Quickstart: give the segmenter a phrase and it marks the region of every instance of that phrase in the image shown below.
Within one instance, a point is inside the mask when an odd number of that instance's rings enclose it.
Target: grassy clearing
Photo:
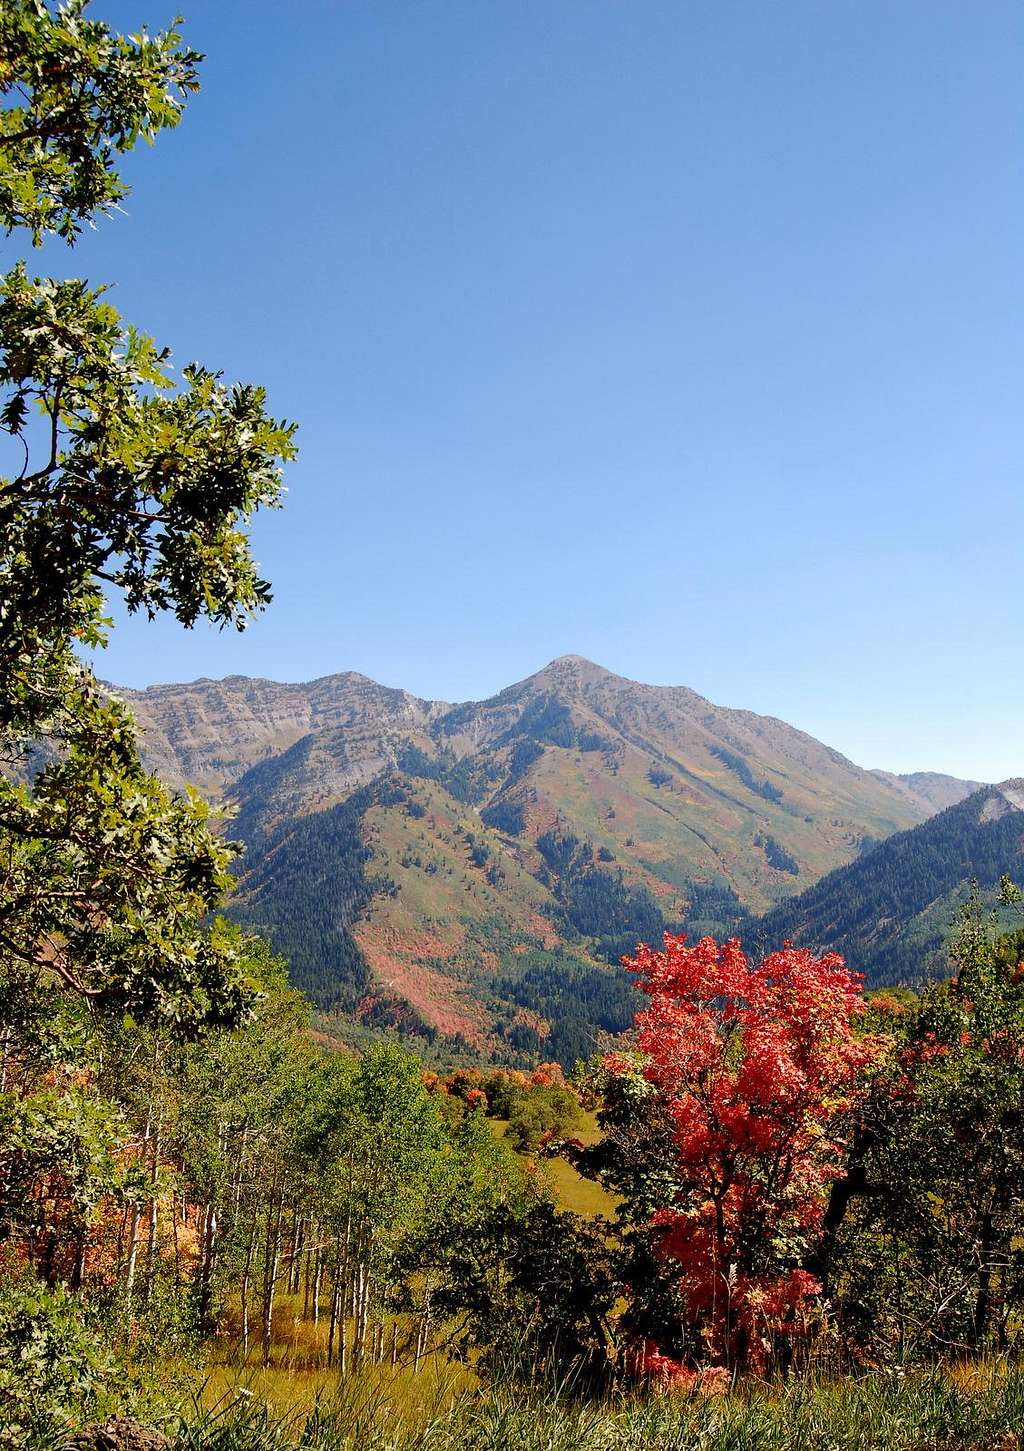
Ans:
[[[585,1218],[603,1217],[613,1218],[620,1203],[619,1198],[609,1193],[599,1184],[582,1177],[570,1163],[560,1157],[544,1160],[544,1172],[561,1207]],[[602,1136],[595,1114],[584,1111],[580,1125],[572,1131],[585,1144],[595,1144]]]
[[[413,1417],[435,1408],[441,1388],[449,1398],[478,1388],[479,1381],[469,1365],[451,1361],[441,1350],[427,1351],[416,1374],[403,1360],[416,1328],[406,1317],[398,1316],[398,1366],[390,1364],[392,1318],[388,1322],[384,1363],[370,1364],[341,1383],[337,1363],[328,1366],[329,1317],[324,1313],[317,1325],[303,1315],[303,1295],[280,1294],[275,1305],[269,1363],[265,1368],[258,1336],[250,1343],[249,1359],[242,1361],[237,1304],[228,1304],[224,1333],[214,1345],[195,1399],[205,1413],[224,1414],[246,1404],[268,1407],[271,1416],[290,1420],[312,1414],[315,1408],[358,1386],[360,1395],[377,1398],[385,1389],[389,1400],[402,1405]],[[348,1321],[348,1344],[353,1344],[353,1325]]]
[[[540,1160],[543,1175],[561,1208],[585,1218],[613,1218],[620,1202],[617,1196],[610,1194],[599,1184],[583,1178],[566,1160],[558,1158]],[[580,1125],[571,1131],[586,1144],[595,1143],[601,1136],[594,1113],[583,1112]],[[508,1120],[494,1118],[489,1120],[495,1133],[503,1138],[509,1130]],[[524,1155],[527,1159],[534,1156]]]
[[[1024,1451],[1024,1371],[996,1360],[947,1367],[941,1373],[877,1373],[858,1378],[806,1380],[788,1386],[749,1384],[715,1400],[674,1394],[618,1395],[597,1401],[574,1395],[572,1386],[527,1387],[514,1379],[483,1382],[470,1366],[436,1355],[427,1356],[415,1375],[411,1368],[369,1367],[343,1381],[325,1365],[326,1326],[315,1328],[298,1318],[299,1302],[284,1297],[275,1321],[271,1368],[234,1363],[231,1342],[225,1341],[178,1433],[175,1451],[501,1451],[961,1451]]]
[[[271,1421],[284,1426],[304,1423],[329,1408],[336,1414],[339,1408],[358,1403],[393,1408],[407,1425],[423,1426],[462,1396],[477,1392],[480,1384],[471,1369],[437,1357],[428,1357],[416,1375],[411,1369],[369,1368],[341,1383],[336,1369],[296,1365],[249,1366],[212,1365],[196,1401],[204,1415],[229,1422],[240,1417],[247,1408],[260,1415],[265,1407]]]
[[[281,1451],[300,1446],[312,1451],[883,1451],[1021,1451],[1024,1422],[1024,1375],[1004,1367],[988,1367],[969,1376],[881,1375],[781,1389],[757,1386],[714,1400],[660,1395],[595,1402],[573,1398],[565,1389],[528,1390],[511,1383],[482,1388],[460,1383],[460,1368],[448,1366],[437,1373],[391,1381],[382,1376],[355,1378],[315,1401],[267,1407],[254,1396],[227,1396],[199,1411],[179,1434],[175,1451]]]

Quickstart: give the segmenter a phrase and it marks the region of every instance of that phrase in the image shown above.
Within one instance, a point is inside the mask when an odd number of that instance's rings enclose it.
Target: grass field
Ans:
[[[178,1425],[172,1451],[1024,1451],[1024,1372],[998,1359],[952,1366],[935,1373],[896,1370],[846,1377],[813,1376],[787,1384],[746,1382],[717,1397],[653,1390],[587,1398],[571,1384],[538,1384],[521,1374],[488,1379],[466,1364],[439,1354],[425,1356],[420,1368],[369,1367],[342,1380],[325,1366],[326,1326],[313,1327],[299,1318],[300,1302],[283,1295],[275,1317],[271,1367],[237,1364],[231,1342],[225,1339]]]
[[[415,1377],[362,1376],[335,1387],[290,1379],[275,1372],[246,1384],[211,1381],[202,1403],[178,1433],[174,1451],[392,1451],[1021,1451],[1024,1422],[1024,1378],[1018,1370],[993,1363],[960,1375],[882,1375],[785,1387],[752,1385],[715,1399],[657,1394],[594,1401],[572,1396],[571,1387],[536,1389],[509,1381],[485,1387],[471,1383],[462,1367],[439,1367]]]
[[[585,1179],[563,1158],[550,1158],[541,1161],[542,1173],[561,1208],[586,1218],[614,1217],[619,1200],[593,1181]],[[584,1112],[580,1125],[571,1131],[587,1145],[596,1142],[600,1136],[595,1114]],[[496,1133],[502,1137],[508,1132],[508,1120],[490,1119]]]

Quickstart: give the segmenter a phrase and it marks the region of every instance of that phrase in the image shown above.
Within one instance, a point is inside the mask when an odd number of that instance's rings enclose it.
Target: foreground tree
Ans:
[[[955,976],[928,989],[912,1011],[889,1001],[891,1052],[864,1107],[860,1140],[836,1216],[834,1286],[839,1291],[839,1323],[849,1344],[873,1358],[932,1356],[1009,1349],[1018,1334],[1024,1286],[1024,932],[1005,932],[974,891],[962,908],[950,948]],[[1001,888],[1003,914],[1020,906],[1020,892],[1007,877]]]
[[[245,528],[254,511],[279,501],[279,463],[293,454],[292,429],[267,418],[261,389],[226,386],[209,370],[193,365],[175,382],[166,351],[119,317],[100,290],[81,282],[32,278],[20,262],[0,280],[0,420],[17,467],[0,480],[0,756],[7,764],[0,785],[0,944],[9,991],[52,980],[78,995],[187,1029],[238,1018],[244,987],[230,945],[196,926],[224,891],[234,850],[211,829],[208,809],[197,797],[173,797],[142,767],[131,718],[122,706],[105,698],[75,651],[106,641],[104,589],[118,590],[130,611],[171,612],[187,627],[202,617],[241,628],[270,596],[251,559]],[[38,0],[15,0],[0,14],[0,222],[28,228],[35,243],[54,232],[72,242],[83,224],[113,208],[126,191],[113,163],[118,153],[178,122],[184,97],[197,88],[198,54],[182,46],[177,32],[121,38],[85,16],[86,0],[52,8]]]
[[[721,946],[709,938],[689,947],[684,938],[666,935],[663,951],[642,946],[628,963],[651,1006],[637,1017],[635,1054],[611,1054],[603,1064],[606,1143],[577,1156],[583,1166],[624,1197],[631,1307],[624,1323],[634,1339],[636,1369],[681,1380],[702,1364],[716,1364],[732,1371],[764,1370],[772,1360],[786,1364],[793,1336],[806,1328],[820,1284],[805,1265],[822,1231],[831,1180],[841,1174],[862,1074],[876,1048],[855,1030],[862,1006],[859,984],[836,955],[819,956],[788,946],[753,966],[735,940]]]
[[[279,502],[281,463],[293,455],[292,429],[268,418],[261,389],[226,384],[198,364],[173,377],[168,353],[117,314],[100,287],[33,276],[21,261],[0,277],[0,429],[6,437],[0,482],[0,1099],[0,1256],[12,1283],[0,1332],[8,1330],[23,1276],[79,1291],[117,1205],[122,1228],[112,1265],[128,1287],[153,1287],[153,1264],[142,1267],[143,1211],[155,1246],[160,1169],[160,1110],[147,1114],[141,1136],[129,1104],[110,1092],[110,1035],[123,1017],[129,1056],[143,1054],[155,1088],[170,1044],[243,1019],[251,1003],[248,946],[223,924],[204,925],[227,885],[235,848],[218,834],[209,809],[195,794],[173,795],[143,766],[131,716],[103,692],[78,652],[102,646],[107,637],[105,590],[119,594],[129,611],[242,627],[270,598],[250,555],[246,529],[255,511]],[[55,234],[69,242],[126,194],[116,157],[178,122],[184,100],[197,86],[198,57],[176,34],[119,36],[87,16],[87,1],[8,0],[0,9],[0,226],[25,229],[34,245]],[[22,1347],[47,1336],[47,1298],[37,1285],[21,1301],[22,1341],[0,1347],[6,1368],[29,1365]]]

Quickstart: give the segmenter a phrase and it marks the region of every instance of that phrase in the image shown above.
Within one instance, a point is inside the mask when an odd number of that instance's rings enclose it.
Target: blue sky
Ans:
[[[1022,386],[1022,15],[1016,3],[933,0],[306,0],[182,0],[190,41],[208,53],[203,88],[177,132],[131,159],[128,213],[45,265],[117,283],[117,305],[175,351],[269,388],[273,412],[300,421],[301,460],[288,471],[288,506],[256,526],[256,554],[276,587],[273,608],[242,637],[120,623],[100,672],[127,685],[241,672],[296,680],[348,669],[448,700],[484,696],[569,651],[644,681],[687,684],[719,702],[781,716],[870,766],[941,769],[991,780],[1024,772]],[[170,18],[153,0],[94,0],[93,10],[124,29]]]

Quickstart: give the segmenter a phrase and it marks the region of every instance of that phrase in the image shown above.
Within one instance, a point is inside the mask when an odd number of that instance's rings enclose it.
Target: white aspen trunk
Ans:
[[[130,1208],[126,1203],[123,1213],[118,1235],[117,1248],[117,1274],[120,1279],[124,1263],[126,1239],[128,1228]]]
[[[202,1256],[200,1270],[200,1283],[199,1304],[201,1325],[208,1334],[213,1328],[213,1287],[214,1269],[217,1245],[218,1218],[216,1205],[211,1201],[206,1206],[202,1222]]]
[[[302,1222],[293,1203],[292,1210],[292,1223],[288,1263],[288,1295],[296,1295],[298,1291],[298,1279],[302,1240]]]
[[[241,1314],[242,1348],[243,1361],[247,1360],[249,1348],[249,1296],[257,1233],[257,1219],[254,1212],[249,1239],[246,1259],[241,1288]]]
[[[341,1300],[341,1312],[339,1324],[339,1349],[338,1353],[339,1371],[339,1378],[344,1379],[348,1370],[348,1322],[346,1314],[346,1298],[343,1293]]]
[[[329,1369],[333,1365],[335,1339],[338,1329],[339,1313],[342,1303],[342,1285],[340,1276],[336,1275],[332,1287],[327,1353],[327,1364]]]
[[[137,1203],[133,1205],[126,1272],[126,1292],[129,1300],[133,1295],[137,1261],[140,1223],[141,1219],[141,1205]],[[148,1109],[143,1138],[143,1155],[145,1155],[151,1137],[151,1120],[152,1110]]]
[[[141,1206],[136,1204],[132,1206],[131,1225],[129,1235],[128,1252],[125,1279],[127,1297],[131,1298],[133,1294],[138,1250],[139,1232],[141,1217]]]
[[[366,1355],[366,1337],[368,1325],[369,1293],[369,1284],[368,1267],[365,1259],[361,1259],[357,1272],[358,1300],[356,1331],[354,1348],[356,1364],[362,1366]]]
[[[424,1305],[417,1334],[414,1362],[414,1371],[418,1371],[421,1360],[426,1351],[428,1343],[430,1322],[430,1289],[428,1285],[424,1295]]]
[[[320,1315],[320,1300],[322,1269],[322,1255],[321,1248],[318,1243],[313,1266],[312,1287],[312,1316],[314,1327],[318,1326]]]
[[[245,1166],[248,1132],[248,1127],[243,1129],[240,1151],[235,1165],[233,1188],[233,1207],[234,1221],[237,1225],[240,1206],[241,1187]]]
[[[264,1367],[268,1367],[270,1363],[272,1336],[272,1321],[275,1290],[280,1265],[283,1207],[283,1201],[279,1196],[275,1218],[272,1203],[268,1210],[268,1224],[266,1278],[262,1329],[263,1363]]]
[[[158,1209],[157,1188],[160,1148],[161,1150],[163,1110],[161,1105],[153,1142],[151,1165],[151,1182],[152,1190],[150,1202],[144,1298],[148,1304],[152,1291],[156,1269],[158,1222]]]

